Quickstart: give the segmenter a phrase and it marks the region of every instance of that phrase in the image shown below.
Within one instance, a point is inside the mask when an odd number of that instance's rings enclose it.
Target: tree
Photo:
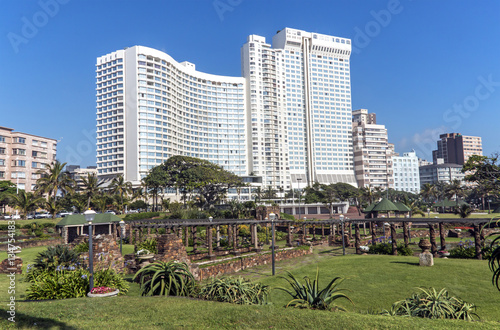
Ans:
[[[0,206],[3,210],[2,214],[3,213],[5,213],[5,206],[10,204],[12,201],[12,195],[16,193],[16,185],[10,181],[6,180],[4,181],[0,181]]]
[[[428,202],[432,202],[432,198],[435,198],[437,194],[436,186],[429,183],[425,183],[421,188],[421,189],[420,193],[423,199]]]
[[[51,196],[49,196],[44,202],[44,208],[52,215],[52,219],[54,219],[57,213],[61,211],[62,209],[62,207],[59,201],[55,200],[55,198]]]
[[[44,199],[33,194],[34,193],[23,191],[25,190],[20,190],[18,194],[11,195],[13,204],[15,208],[20,210],[22,218],[26,219],[27,214],[31,211],[35,210],[38,205],[44,202]]]
[[[455,197],[456,201],[456,206],[458,207],[460,197],[464,196],[464,195],[466,188],[459,179],[454,179],[450,184],[446,186],[445,190],[445,194],[448,198],[452,198]]]
[[[322,185],[321,198],[322,202],[327,206],[330,212],[330,218],[333,218],[333,204],[340,201],[337,191],[334,186],[334,184],[329,184],[331,185]]]
[[[53,194],[55,200],[57,200],[57,193],[59,190],[63,192],[63,194],[74,191],[75,182],[71,179],[67,173],[63,172],[66,163],[61,163],[57,160],[54,162],[45,169],[39,171],[36,173],[42,175],[37,181],[36,185],[38,190],[42,193],[47,193],[49,196]]]
[[[468,204],[465,203],[459,206],[456,206],[455,210],[455,214],[459,215],[462,218],[466,218],[471,214],[473,210]]]
[[[123,213],[124,206],[125,202],[125,198],[132,190],[132,186],[130,182],[126,181],[122,175],[120,175],[112,179],[110,186],[111,191],[118,196],[117,203],[117,207],[119,212]]]
[[[151,192],[153,199],[153,211],[156,211],[158,207],[158,195],[160,191],[163,187],[167,186],[169,181],[168,178],[168,173],[164,170],[162,166],[158,166],[151,169],[146,177],[143,178],[143,182],[146,186],[146,192]]]
[[[268,187],[265,191],[264,195],[264,199],[271,200],[277,198],[276,191],[270,186],[268,186]]]
[[[93,173],[88,173],[87,176],[82,178],[83,186],[83,192],[87,197],[87,210],[90,206],[90,203],[92,198],[99,192],[100,186],[105,182],[102,180],[98,180],[97,174]]]
[[[242,179],[234,174],[225,170],[221,167],[208,161],[197,158],[184,156],[172,156],[160,166],[162,172],[166,174],[167,187],[179,189],[186,196],[188,193],[198,195],[203,203],[203,209],[213,205],[224,197],[228,189],[242,184]]]

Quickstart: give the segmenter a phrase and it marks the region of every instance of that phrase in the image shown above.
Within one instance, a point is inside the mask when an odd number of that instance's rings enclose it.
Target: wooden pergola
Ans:
[[[438,226],[440,237],[441,248],[446,247],[446,234],[444,228],[444,224],[471,224],[473,228],[477,259],[482,259],[481,250],[481,245],[483,237],[482,232],[483,225],[489,222],[489,219],[477,218],[462,219],[450,218],[386,218],[352,219],[347,218],[342,221],[338,219],[334,219],[311,221],[295,221],[279,219],[274,223],[281,228],[285,227],[287,234],[287,246],[293,246],[293,229],[300,227],[299,242],[305,242],[308,234],[312,228],[313,240],[316,240],[317,228],[321,228],[320,235],[323,240],[328,235],[328,241],[333,243],[336,230],[339,234],[341,225],[348,226],[354,225],[354,235],[356,254],[362,254],[361,245],[360,224],[370,223],[371,237],[372,244],[376,244],[377,239],[375,222],[389,223],[392,240],[392,254],[397,256],[396,224],[403,224],[403,238],[405,245],[409,245],[410,229],[410,222],[428,225],[431,245],[431,252],[436,255],[438,251],[436,241],[436,225]],[[231,254],[239,255],[238,248],[242,246],[238,240],[238,225],[249,225],[251,234],[251,243],[256,251],[261,251],[257,235],[257,226],[268,226],[273,222],[269,220],[239,219],[195,219],[186,220],[176,219],[145,219],[126,222],[129,226],[129,236],[135,238],[136,242],[142,241],[144,229],[149,236],[152,231],[156,232],[163,227],[168,234],[174,234],[182,239],[185,233],[185,246],[189,247],[189,236],[193,241],[193,252],[197,252],[197,244],[200,240],[197,236],[197,227],[201,226],[206,228],[206,244],[208,248],[208,258],[215,258],[212,244],[214,239],[212,229],[215,229],[216,235],[215,239],[217,251],[221,246],[221,226],[228,226],[228,243],[232,247]],[[351,235],[350,229],[346,235]]]

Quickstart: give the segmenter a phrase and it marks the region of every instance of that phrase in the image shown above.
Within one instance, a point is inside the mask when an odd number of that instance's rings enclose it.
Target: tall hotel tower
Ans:
[[[344,182],[356,185],[353,163],[350,79],[350,62],[351,44],[349,39],[285,28],[277,33],[273,38],[273,45],[267,44],[264,37],[251,34],[242,48],[242,74],[246,80],[247,106],[249,125],[249,167],[255,175],[263,176],[264,185],[286,189],[303,187],[317,182],[326,184],[340,182]]]
[[[350,62],[351,44],[349,39],[285,28],[273,36],[273,45],[267,44],[264,37],[251,35],[241,49],[243,77],[217,76],[196,71],[194,64],[186,62],[179,63],[163,52],[142,46],[136,46],[108,54],[97,59],[96,68],[97,122],[97,166],[99,178],[108,178],[121,174],[135,185],[150,169],[160,164],[173,155],[186,155],[209,160],[238,175],[254,174],[262,177],[263,185],[279,189],[302,188],[315,182],[326,184],[344,182],[356,185],[353,162],[350,78]]]
[[[196,157],[211,161],[238,175],[244,175],[249,173],[247,157],[247,125],[245,109],[245,79],[240,77],[230,77],[207,74],[195,70],[195,65],[188,62],[179,63],[163,52],[146,47],[136,46],[98,57],[96,65],[97,131],[97,159],[98,177],[105,179],[121,174],[127,180],[137,185],[150,169],[166,161],[170,156],[181,155]]]

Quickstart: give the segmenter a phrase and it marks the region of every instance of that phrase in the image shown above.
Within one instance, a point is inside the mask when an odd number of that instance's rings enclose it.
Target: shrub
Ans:
[[[379,244],[371,245],[369,247],[369,252],[367,253],[374,254],[378,254],[391,255],[392,253],[392,244],[388,243],[377,243]],[[413,256],[413,250],[409,247],[405,246],[402,242],[401,244],[397,245],[397,249],[399,257],[400,256]]]
[[[40,224],[40,227],[43,228],[53,228],[57,225],[55,223],[51,222],[48,222]]]
[[[87,242],[81,242],[73,248],[73,252],[74,251],[78,253],[89,252],[89,243]]]
[[[251,235],[249,226],[247,225],[240,225],[239,228],[239,235],[242,236],[249,236]]]
[[[144,212],[140,213],[134,213],[128,214],[124,217],[124,221],[140,220],[145,219],[149,219],[155,217],[157,217],[161,214],[158,212]]]
[[[0,224],[0,231],[5,231],[9,230],[9,226],[13,226],[12,225],[4,224]],[[14,225],[15,229],[19,229],[23,228],[18,224],[16,224]]]
[[[296,220],[294,216],[286,213],[280,213],[280,219],[290,220],[294,221]]]
[[[304,284],[300,283],[292,273],[287,272],[288,277],[282,277],[289,283],[293,290],[290,290],[280,287],[276,289],[284,291],[290,295],[292,299],[285,307],[293,306],[292,307],[319,309],[326,310],[345,310],[344,308],[334,305],[334,302],[338,299],[346,299],[353,304],[352,300],[345,293],[339,292],[343,289],[336,288],[345,280],[337,276],[323,289],[319,291],[319,268],[318,266],[315,279],[313,281],[307,276],[304,277]]]
[[[421,293],[415,293],[410,297],[404,300],[394,303],[389,311],[386,310],[381,313],[386,315],[397,316],[405,316],[426,318],[435,319],[458,319],[470,321],[475,317],[480,318],[474,311],[477,307],[473,304],[470,304],[458,298],[449,295],[446,289],[442,289],[438,293],[435,288],[430,288],[427,290],[420,287]]]
[[[82,268],[78,268],[74,266],[64,267],[60,267],[55,270],[43,270],[41,271],[34,269],[28,271],[31,284],[27,291],[27,298],[33,300],[60,299],[84,297],[89,289],[89,280],[90,274],[88,270]],[[128,290],[128,283],[123,279],[121,275],[110,269],[104,269],[94,272],[94,283],[96,287],[106,286],[120,290],[120,294],[125,294]]]
[[[248,280],[240,278],[233,278],[229,277],[225,278],[214,278],[200,289],[199,298],[221,302],[227,302],[237,304],[243,304],[247,305],[254,304],[262,304],[266,303],[270,288],[260,283],[253,283]]]
[[[44,251],[40,252],[37,256],[34,261],[34,267],[38,269],[54,270],[58,266],[69,266],[78,262],[79,257],[79,253],[71,249],[67,246],[63,245],[58,245],[49,247]]]
[[[156,262],[145,266],[136,273],[133,280],[140,279],[141,291],[141,295],[145,296],[160,295],[187,296],[191,294],[195,287],[195,280],[186,263],[168,262]]]
[[[158,253],[157,246],[157,240],[153,238],[149,238],[151,239],[147,239],[137,245],[137,251],[142,250],[147,250],[151,253],[153,254],[157,254]]]

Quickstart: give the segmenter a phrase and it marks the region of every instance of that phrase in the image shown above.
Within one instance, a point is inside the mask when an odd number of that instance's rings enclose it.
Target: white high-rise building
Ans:
[[[304,184],[345,182],[356,185],[353,163],[350,80],[350,63],[351,43],[349,39],[286,28],[277,33],[273,38],[273,45],[266,44],[264,37],[251,35],[242,49],[242,73],[246,80],[248,97],[247,101],[249,126],[249,155],[250,169],[254,174],[262,176],[265,184],[286,189],[304,187]]]
[[[96,64],[97,130],[97,168],[99,177],[105,179],[121,174],[127,180],[137,185],[151,168],[161,164],[171,156],[180,155],[196,157],[208,160],[238,175],[245,175],[249,173],[247,157],[247,132],[245,84],[245,78],[214,75],[196,71],[194,64],[187,62],[179,63],[163,52],[146,47],[134,46],[99,57]]]
[[[410,152],[404,153],[403,152],[403,156],[393,156],[394,182],[394,189],[399,191],[403,191],[410,192],[416,194],[420,193],[420,181],[419,164],[419,160],[414,150]]]
[[[194,64],[187,62],[179,63],[163,52],[139,45],[98,57],[96,66],[97,130],[97,170],[100,178],[110,178],[122,173],[127,181],[138,184],[150,169],[160,164],[173,155],[186,155],[209,160],[238,175],[253,174],[262,178],[262,184],[277,189],[303,188],[307,184],[344,182],[356,185],[353,162],[350,81],[350,63],[351,43],[349,39],[285,28],[273,37],[273,45],[267,44],[264,37],[250,35],[241,50],[243,78],[213,75],[196,71]]]

